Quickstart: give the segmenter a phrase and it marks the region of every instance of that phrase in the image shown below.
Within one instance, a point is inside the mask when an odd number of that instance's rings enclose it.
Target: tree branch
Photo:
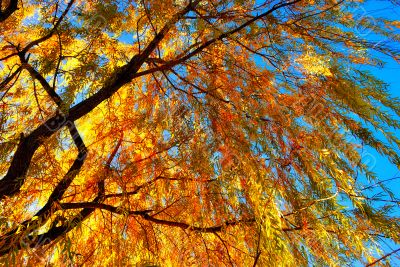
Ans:
[[[60,207],[65,210],[72,209],[81,209],[85,208],[94,209],[100,209],[110,211],[110,212],[122,215],[143,215],[152,211],[154,210],[146,210],[136,211],[126,210],[122,208],[116,207],[102,203],[92,202],[80,202],[78,203],[60,203]]]
[[[366,267],[372,266],[383,260],[392,255],[400,251],[400,248],[399,248],[395,250],[394,250],[391,252],[372,262],[366,265]]]
[[[18,0],[10,0],[9,4],[4,11],[0,9],[0,22],[2,22],[6,20],[9,17],[17,10],[18,10]]]

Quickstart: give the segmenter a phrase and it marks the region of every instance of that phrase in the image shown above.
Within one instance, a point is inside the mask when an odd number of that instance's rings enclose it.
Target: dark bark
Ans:
[[[10,0],[10,2],[8,6],[3,10],[0,10],[0,22],[2,22],[4,21],[9,17],[17,10],[18,10],[18,0]]]

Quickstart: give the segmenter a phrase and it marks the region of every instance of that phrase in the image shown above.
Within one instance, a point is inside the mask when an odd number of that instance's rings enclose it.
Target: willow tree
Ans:
[[[392,206],[378,206],[369,189],[380,187],[389,204],[397,197],[382,184],[364,161],[358,142],[372,148],[399,166],[399,140],[389,132],[399,128],[400,101],[389,95],[385,84],[365,69],[382,64],[382,54],[399,60],[395,49],[400,37],[394,33],[400,23],[382,18],[367,19],[355,16],[362,2],[356,1],[306,0],[280,1],[213,0],[69,1],[53,0],[24,0],[20,1],[1,1],[1,69],[0,184],[1,218],[0,254],[3,263],[19,265],[50,264],[57,266],[64,264],[95,266],[127,265],[228,265],[249,266],[340,265],[358,261],[366,264],[383,263],[391,258],[381,250],[382,239],[399,242],[400,220],[390,213]],[[377,36],[390,42],[371,42]]]

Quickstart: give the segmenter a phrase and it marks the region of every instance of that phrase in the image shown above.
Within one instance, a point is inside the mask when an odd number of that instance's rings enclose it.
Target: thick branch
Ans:
[[[66,210],[69,209],[80,209],[85,208],[96,209],[100,209],[109,211],[113,213],[124,215],[141,215],[148,214],[146,213],[153,211],[151,210],[136,211],[126,210],[122,208],[116,207],[102,203],[90,202],[81,202],[79,203],[62,203],[60,204],[61,208]]]
[[[5,10],[0,10],[0,22],[2,22],[4,21],[14,13],[18,8],[18,0],[10,0],[9,4],[6,8]]]

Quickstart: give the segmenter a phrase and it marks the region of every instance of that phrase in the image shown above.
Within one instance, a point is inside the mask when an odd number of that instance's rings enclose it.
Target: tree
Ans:
[[[385,84],[366,70],[365,66],[380,66],[383,54],[399,61],[397,47],[399,38],[394,30],[400,23],[382,18],[357,18],[355,13],[361,1],[302,0],[284,1],[198,0],[82,1],[26,0],[1,2],[1,76],[0,197],[2,202],[0,247],[3,263],[32,265],[47,262],[55,266],[70,264],[94,266],[129,265],[234,265],[245,266],[306,265],[310,262],[317,265],[340,265],[355,261],[367,264],[383,263],[391,258],[380,250],[381,239],[399,242],[399,218],[390,213],[398,204],[395,196],[374,174],[364,162],[357,141],[376,150],[399,166],[399,139],[389,131],[399,129],[400,100],[390,96]],[[383,198],[371,196],[370,189],[379,187],[386,196],[384,207],[376,205]],[[371,36],[386,38],[391,42],[371,42]]]

